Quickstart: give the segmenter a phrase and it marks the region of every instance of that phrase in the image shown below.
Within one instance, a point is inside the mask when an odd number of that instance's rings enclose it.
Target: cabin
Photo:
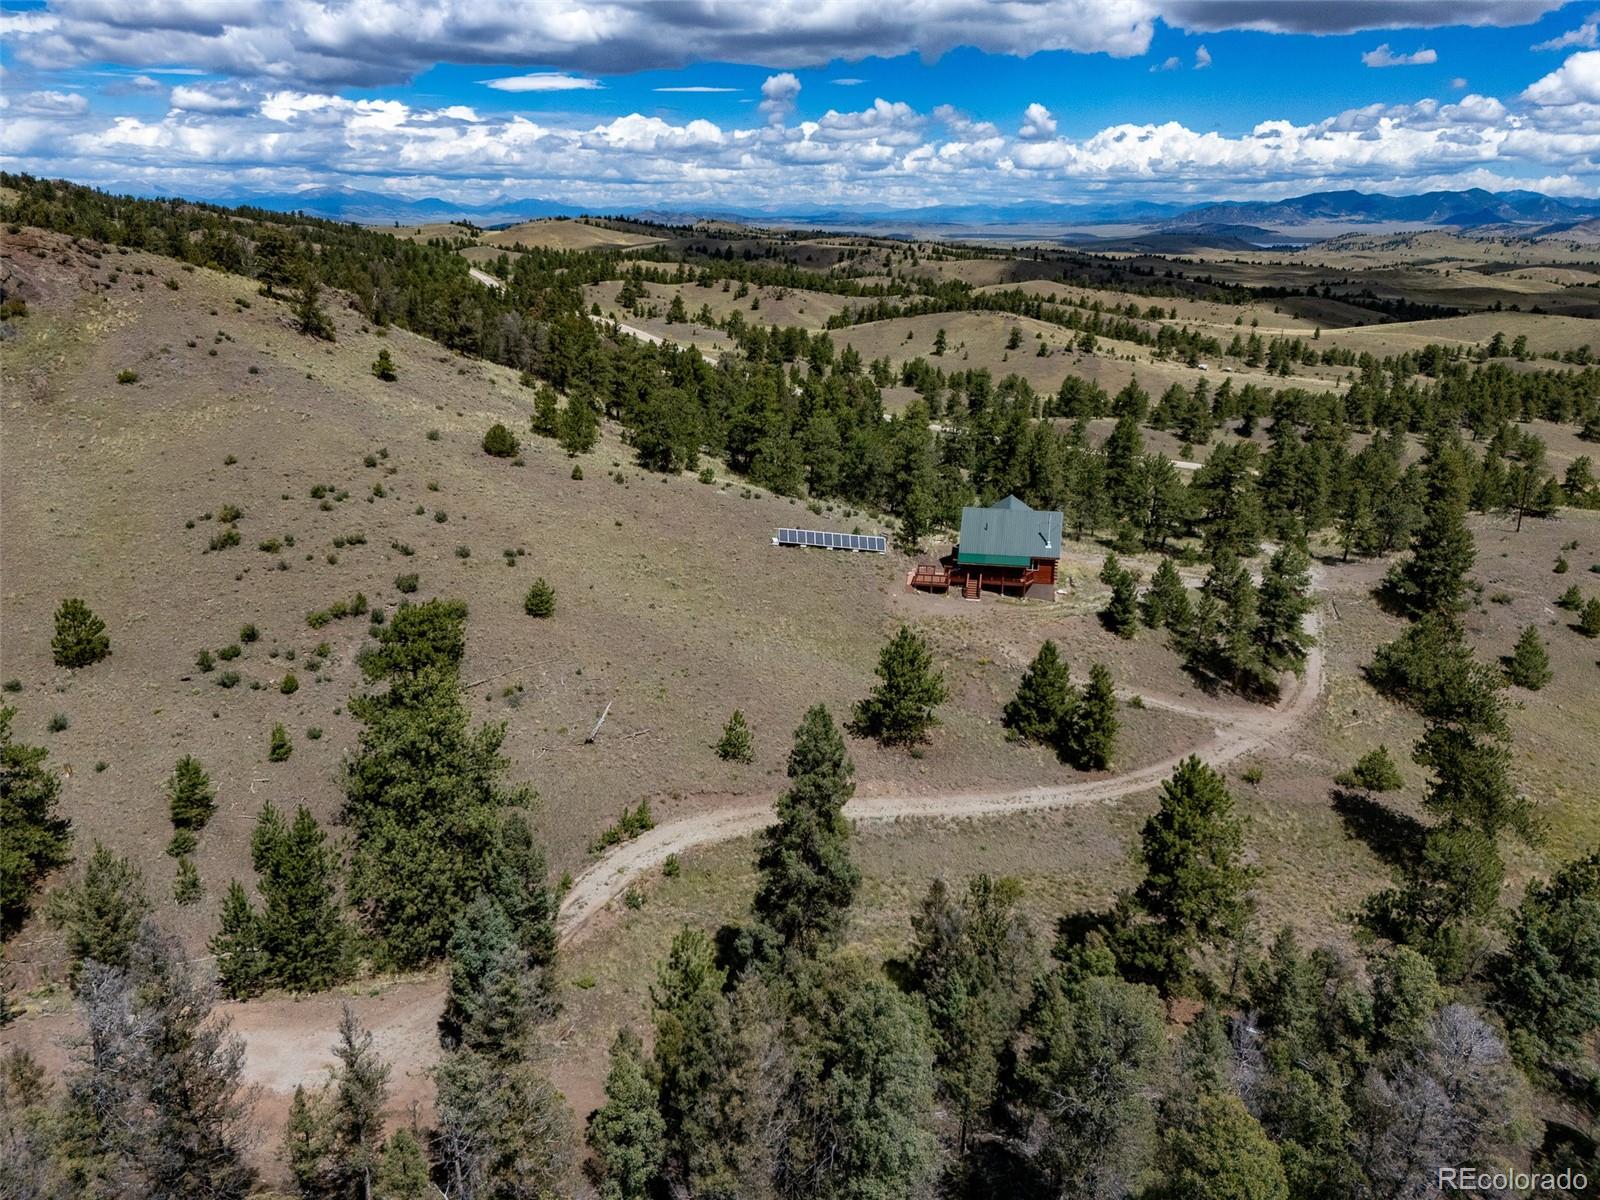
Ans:
[[[1035,510],[1016,497],[1011,495],[989,507],[968,506],[963,509],[959,539],[952,552],[935,565],[918,565],[907,581],[912,588],[939,590],[959,588],[964,599],[979,600],[985,590],[1027,598],[1053,600],[1055,595],[1063,529],[1063,514],[1059,511]]]

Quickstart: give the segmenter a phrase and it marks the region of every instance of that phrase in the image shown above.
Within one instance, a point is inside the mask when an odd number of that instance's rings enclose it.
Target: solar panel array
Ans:
[[[887,539],[882,535],[871,535],[785,528],[781,528],[774,540],[779,546],[796,546],[882,553],[886,553]]]

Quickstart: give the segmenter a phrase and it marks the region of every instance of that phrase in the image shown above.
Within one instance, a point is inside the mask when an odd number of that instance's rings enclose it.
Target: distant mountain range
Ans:
[[[319,188],[292,193],[240,193],[215,197],[216,201],[364,223],[422,223],[466,219],[480,225],[502,225],[530,219],[602,213],[671,224],[710,220],[834,229],[933,231],[1025,230],[1037,236],[1053,230],[1100,225],[1128,225],[1159,233],[1231,234],[1249,242],[1276,236],[1276,231],[1311,225],[1415,224],[1467,228],[1492,225],[1539,225],[1582,221],[1600,214],[1600,199],[1558,199],[1530,191],[1491,192],[1479,188],[1398,196],[1349,190],[1320,192],[1274,201],[1233,201],[1191,206],[1146,201],[1056,202],[1044,201],[999,205],[967,204],[901,208],[838,209],[817,206],[696,208],[584,208],[538,198],[507,198],[476,206],[431,197],[413,201],[355,189]]]

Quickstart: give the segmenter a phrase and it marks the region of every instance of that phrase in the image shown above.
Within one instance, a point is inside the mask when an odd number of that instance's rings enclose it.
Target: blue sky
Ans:
[[[1403,192],[1453,186],[1520,187],[1593,197],[1600,186],[1600,0],[1387,0],[936,0],[662,4],[646,0],[388,0],[48,0],[0,3],[0,165],[131,190],[224,196],[329,185],[479,203],[516,195],[592,207],[876,205],[1116,198],[1170,200],[1264,197],[1340,186]]]

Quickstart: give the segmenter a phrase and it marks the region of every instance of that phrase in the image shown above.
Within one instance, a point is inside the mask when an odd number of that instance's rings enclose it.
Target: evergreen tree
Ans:
[[[110,654],[110,644],[104,621],[91,611],[81,599],[69,598],[63,600],[54,617],[55,632],[51,643],[55,665],[70,668],[80,668],[100,661]]]
[[[1310,595],[1310,560],[1304,549],[1293,543],[1283,545],[1274,553],[1263,572],[1258,597],[1256,638],[1267,669],[1273,672],[1292,671],[1297,675],[1303,674],[1308,651],[1316,640],[1303,630],[1303,619],[1315,607]]]
[[[1163,1065],[1165,1042],[1163,1014],[1154,990],[1101,976],[1071,977],[1059,970],[1044,981],[1023,1025],[1027,1035],[1016,1070],[1018,1099],[1029,1128],[1028,1145],[1053,1194],[1064,1197],[1114,1197],[1132,1194],[1148,1158],[1154,1120],[1152,1100]]]
[[[856,958],[838,958],[811,966],[789,985],[795,1043],[791,1049],[795,1069],[787,1107],[790,1129],[779,1145],[775,1174],[779,1196],[833,1200],[924,1195],[931,1184],[937,1159],[937,1142],[930,1128],[933,1105],[933,1069],[923,1021],[912,1000]]]
[[[1142,598],[1141,612],[1145,625],[1150,629],[1165,628],[1181,637],[1188,629],[1192,616],[1188,593],[1171,559],[1163,558],[1151,579],[1151,585]]]
[[[1138,626],[1139,614],[1137,595],[1137,576],[1131,571],[1122,567],[1115,553],[1106,555],[1099,577],[1112,591],[1106,607],[1101,612],[1101,619],[1108,628],[1123,638],[1132,638]]]
[[[537,618],[547,618],[553,615],[555,608],[555,594],[553,588],[541,577],[534,581],[524,599],[524,608],[528,614]]]
[[[233,879],[226,894],[221,914],[219,931],[209,940],[208,948],[215,960],[219,981],[226,994],[235,999],[247,999],[262,992],[271,979],[271,965],[263,948],[260,919],[241,884]]]
[[[547,859],[522,813],[512,812],[502,815],[498,835],[490,849],[484,876],[484,888],[508,919],[514,936],[528,966],[547,972],[554,966],[557,951],[555,923],[559,901],[549,884]]]
[[[386,347],[379,351],[377,358],[373,363],[371,369],[373,375],[381,381],[390,382],[397,380],[397,372],[390,352]]]
[[[511,789],[501,783],[508,764],[500,752],[505,727],[490,725],[471,731],[457,673],[464,646],[465,606],[455,601],[400,606],[391,621],[375,630],[378,644],[361,655],[361,667],[369,680],[387,680],[387,687],[353,700],[351,707],[363,726],[358,748],[345,764],[345,818],[353,837],[347,887],[349,897],[373,936],[380,959],[398,965],[416,965],[443,953],[457,916],[496,869],[504,811],[529,807],[537,800],[529,788]]]
[[[321,285],[314,270],[308,265],[302,269],[299,286],[295,300],[295,316],[297,329],[303,334],[325,341],[335,341],[334,326],[320,304]]]
[[[173,888],[173,899],[180,907],[186,907],[198,902],[204,892],[204,886],[193,860],[187,857],[182,857],[178,861]]]
[[[1204,547],[1211,556],[1224,549],[1241,558],[1252,557],[1257,551],[1264,526],[1255,475],[1259,454],[1255,445],[1248,442],[1224,443],[1216,447],[1190,484],[1202,515],[1200,522]]]
[[[1065,721],[1069,718],[1077,702],[1077,693],[1071,683],[1069,668],[1061,658],[1055,642],[1046,640],[1023,676],[1015,697],[1005,705],[1002,724],[1019,740],[1054,745]]]
[[[1236,1095],[1206,1090],[1192,1106],[1184,1106],[1179,1119],[1163,1129],[1157,1161],[1164,1183],[1156,1194],[1164,1200],[1288,1200],[1290,1194],[1278,1150]]]
[[[595,1157],[594,1178],[603,1200],[647,1200],[665,1157],[665,1124],[657,1107],[656,1093],[649,1080],[640,1040],[630,1029],[622,1029],[612,1043],[605,1086],[605,1103],[588,1118],[587,1141]]]
[[[846,753],[842,737],[824,705],[809,708],[796,732],[787,767],[790,785],[777,801],[777,822],[765,831],[757,861],[759,880],[754,900],[754,913],[783,946],[808,954],[841,941],[860,874],[850,858],[848,822],[842,812],[853,791],[854,765]]]
[[[537,1064],[526,1059],[501,1062],[466,1048],[448,1054],[435,1070],[437,1130],[433,1139],[438,1151],[440,1184],[446,1195],[531,1200],[574,1195],[577,1142],[575,1123],[565,1099]]]
[[[146,921],[121,968],[94,963],[84,972],[82,992],[91,1053],[85,1070],[72,1078],[73,1105],[87,1117],[83,1129],[90,1156],[104,1163],[115,1191],[90,1188],[91,1194],[190,1197],[242,1200],[253,1190],[256,1175],[245,1157],[252,1122],[248,1096],[241,1089],[244,1045],[214,1013],[211,989],[192,975],[177,940]]]
[[[1103,664],[1095,663],[1091,668],[1090,677],[1073,712],[1067,720],[1061,744],[1062,757],[1081,770],[1108,770],[1114,758],[1119,725],[1114,687],[1109,670]]]
[[[115,856],[107,847],[97,841],[79,879],[50,896],[50,919],[65,931],[68,951],[72,961],[71,979],[76,987],[84,961],[89,960],[109,968],[125,969],[129,966],[142,921],[151,908],[141,871],[127,858]]]
[[[1131,896],[1137,907],[1155,926],[1158,939],[1153,973],[1164,992],[1170,993],[1183,985],[1188,973],[1188,955],[1198,948],[1222,945],[1239,933],[1253,908],[1250,892],[1259,871],[1242,863],[1243,823],[1234,811],[1232,799],[1220,775],[1193,755],[1178,765],[1170,779],[1163,784],[1159,808],[1142,827],[1139,857],[1146,874]]]
[[[727,1077],[732,1035],[723,987],[727,976],[716,964],[713,944],[703,931],[686,927],[675,936],[666,959],[660,965],[651,992],[656,1036],[653,1054],[661,1114],[664,1120],[669,1157],[679,1177],[691,1182],[716,1173],[723,1149],[713,1132],[718,1122],[714,1107],[718,1084]]]
[[[571,456],[589,453],[597,443],[599,434],[599,417],[589,400],[581,396],[572,395],[562,410],[557,434],[559,446]]]
[[[299,806],[292,822],[287,823],[270,803],[263,806],[252,836],[251,853],[264,905],[257,919],[259,942],[272,982],[295,991],[319,991],[343,979],[349,971],[349,941],[338,904],[338,856],[306,806]]]
[[[1479,958],[1483,947],[1482,926],[1495,915],[1505,870],[1493,840],[1474,828],[1449,820],[1427,833],[1419,860],[1406,870],[1398,886],[1370,896],[1364,904],[1364,918],[1369,927],[1424,954],[1442,981],[1453,982],[1462,978]]]
[[[912,922],[913,942],[909,957],[911,977],[924,1003],[932,1030],[935,1067],[939,1087],[960,1122],[958,1151],[965,1155],[971,1130],[983,1124],[998,1095],[1004,1058],[1030,993],[1037,965],[1032,928],[1019,906],[1021,887],[1015,880],[979,875],[970,880],[965,896],[957,903],[942,879],[935,879]]]
[[[17,709],[0,706],[0,933],[9,938],[21,925],[29,912],[33,889],[47,872],[70,861],[71,822],[58,814],[60,778],[45,766],[48,750],[14,742],[11,725]]]
[[[1600,597],[1594,597],[1589,599],[1583,608],[1577,627],[1578,631],[1588,638],[1600,637]]]
[[[216,796],[210,780],[201,763],[192,756],[186,755],[178,760],[166,786],[170,819],[175,829],[197,831],[203,828],[216,809]]]
[[[876,672],[881,680],[869,697],[855,705],[850,731],[855,736],[876,738],[881,744],[911,746],[928,740],[931,729],[939,723],[933,710],[949,696],[942,672],[934,668],[927,640],[903,624],[881,652]]]
[[[286,761],[292,754],[292,743],[285,727],[281,722],[274,725],[270,735],[268,759],[273,763]]]
[[[341,1194],[363,1200],[375,1200],[377,1179],[381,1170],[384,1145],[384,1110],[387,1103],[390,1068],[373,1050],[373,1033],[361,1027],[348,1003],[343,1006],[337,1041],[332,1050],[338,1065],[334,1070],[328,1109],[328,1130],[331,1134],[335,1185]]]
[[[270,298],[274,297],[276,288],[289,286],[297,277],[296,263],[299,256],[299,248],[288,234],[278,226],[266,224],[259,227],[255,235],[254,257],[257,277],[261,280],[263,293]]]
[[[376,1177],[376,1191],[381,1200],[425,1200],[432,1192],[429,1176],[429,1164],[418,1137],[408,1129],[397,1129],[385,1142]]]
[[[1477,556],[1472,536],[1466,525],[1466,494],[1464,453],[1459,446],[1446,445],[1434,448],[1427,476],[1428,499],[1424,518],[1413,537],[1410,558],[1392,569],[1385,584],[1409,614],[1418,615],[1430,612],[1455,613],[1466,607],[1467,576]]]
[[[1600,1025],[1600,852],[1566,863],[1549,881],[1531,881],[1512,920],[1510,941],[1491,972],[1494,1005],[1515,1032],[1514,1046],[1529,1064],[1575,1058],[1582,1053],[1582,1045]]]
[[[1530,625],[1524,628],[1506,665],[1507,678],[1515,685],[1531,691],[1540,690],[1552,677],[1547,651],[1534,626]]]
[[[448,1047],[461,1046],[498,1061],[513,1061],[526,1051],[545,1006],[541,979],[531,969],[511,921],[497,901],[483,892],[459,914],[450,944],[450,987],[440,1030]]]
[[[532,431],[541,436],[556,437],[560,429],[559,400],[556,391],[546,383],[540,383],[535,396],[534,409],[531,425]],[[532,385],[532,376],[528,374],[522,381],[527,385]]]
[[[753,761],[753,736],[741,710],[735,709],[726,724],[716,748],[717,756],[723,760],[747,764]]]

